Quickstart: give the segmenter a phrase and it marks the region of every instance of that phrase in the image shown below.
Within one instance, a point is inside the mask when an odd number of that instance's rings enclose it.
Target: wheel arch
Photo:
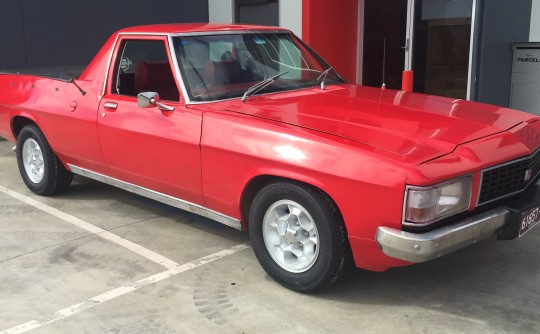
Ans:
[[[58,158],[50,146],[43,132],[35,122],[27,118],[14,118],[12,125],[16,133],[17,145],[16,156],[17,154],[17,162],[23,181],[30,190],[36,194],[41,195],[53,195],[61,192],[68,188],[72,181],[73,175],[62,163]],[[34,143],[34,148],[27,148],[26,143],[31,139]],[[28,159],[24,157],[25,154],[32,159]]]
[[[12,118],[11,123],[11,127],[12,133],[15,139],[16,139],[21,131],[24,127],[25,126],[29,124],[33,124],[37,126],[39,129],[39,126],[34,119],[27,115],[17,115]]]
[[[306,292],[322,291],[344,275],[354,263],[351,245],[342,213],[335,201],[326,191],[309,183],[290,178],[268,175],[258,175],[248,182],[242,199],[244,215],[248,215],[252,220],[247,222],[248,230],[253,249],[259,262],[268,275],[282,285],[295,291]],[[315,238],[312,255],[317,248],[317,255],[311,257],[303,253],[304,245],[297,245],[306,241],[292,240],[287,237],[289,245],[283,246],[283,237],[277,237],[280,241],[276,244],[276,239],[267,239],[269,229],[264,227],[268,210],[275,210],[274,205],[282,205],[286,202],[287,210],[291,210],[289,205],[297,206],[297,210],[304,210],[316,228],[314,233],[303,231],[310,234],[309,239]],[[293,253],[293,258],[297,258],[296,264],[290,264],[289,260],[283,258],[286,249]],[[296,266],[307,258],[306,266]],[[294,251],[290,251],[292,246],[303,255],[299,255]],[[295,227],[300,224],[298,220],[292,223]],[[284,189],[291,197],[284,196]],[[250,206],[254,207],[253,211],[248,212]],[[260,196],[254,195],[261,190]],[[275,245],[280,249],[275,251]],[[268,246],[272,245],[273,252]],[[286,231],[291,231],[289,226]],[[275,229],[279,229],[276,224]]]
[[[240,208],[243,222],[247,222],[251,205],[257,193],[267,185],[272,183],[281,182],[295,183],[310,187],[320,191],[326,195],[332,202],[332,203],[336,208],[342,220],[343,220],[343,216],[340,207],[328,192],[323,189],[322,185],[315,182],[309,182],[289,177],[280,176],[269,174],[260,174],[250,179],[243,189],[240,202]],[[346,224],[344,223],[345,232],[347,232]],[[244,225],[247,229],[247,224]]]

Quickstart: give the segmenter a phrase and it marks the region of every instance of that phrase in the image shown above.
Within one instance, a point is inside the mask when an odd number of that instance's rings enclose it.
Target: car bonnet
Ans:
[[[238,100],[227,101],[220,107],[226,110],[285,123],[326,133],[363,143],[391,152],[410,162],[421,163],[443,156],[454,151],[456,146],[509,130],[521,123],[535,120],[536,116],[510,109],[462,100],[399,91],[378,89],[353,85],[328,86],[324,91],[317,88],[256,96],[250,98],[244,103]]]

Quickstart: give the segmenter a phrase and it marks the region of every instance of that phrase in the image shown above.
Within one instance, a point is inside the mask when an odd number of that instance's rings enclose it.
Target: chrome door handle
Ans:
[[[104,108],[107,109],[112,110],[116,110],[118,106],[118,104],[114,102],[105,102],[104,104]]]

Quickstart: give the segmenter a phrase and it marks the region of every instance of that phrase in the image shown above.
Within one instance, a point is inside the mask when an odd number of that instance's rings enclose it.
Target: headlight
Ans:
[[[402,224],[412,226],[424,226],[432,223],[454,214],[467,210],[470,204],[472,191],[472,175],[462,177],[438,184],[433,186],[423,187],[408,186],[406,190],[405,197],[404,220]]]

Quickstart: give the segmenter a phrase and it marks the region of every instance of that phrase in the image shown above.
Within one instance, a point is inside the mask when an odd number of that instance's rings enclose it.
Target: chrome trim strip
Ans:
[[[116,38],[110,53],[108,62],[106,70],[105,77],[104,85],[102,90],[102,94],[101,98],[105,95],[110,68],[112,60],[118,41],[120,38],[120,36],[128,36],[132,35],[139,36],[167,36],[166,34],[146,33],[119,33],[116,37]]]
[[[276,91],[263,93],[259,93],[250,97],[261,97],[269,95],[277,94],[281,94],[285,93],[303,91],[317,88],[313,94],[321,92],[319,84],[309,87],[296,88],[288,90],[280,91]],[[191,101],[189,105],[196,105],[213,103],[220,102],[236,100],[239,100],[243,97],[235,97],[217,100],[205,101]],[[338,84],[326,84],[326,88],[333,86],[346,85],[348,84],[340,83]]]
[[[391,257],[410,262],[425,262],[442,256],[476,243],[479,241],[494,235],[499,229],[505,225],[510,215],[510,211],[504,208],[497,208],[464,220],[459,223],[444,227],[425,233],[411,233],[387,227],[379,227],[377,230],[376,239],[383,253]]]
[[[213,30],[194,32],[173,32],[169,33],[170,36],[175,37],[195,36],[216,35],[223,35],[244,34],[248,34],[281,33],[293,33],[287,29],[278,29],[276,30]]]
[[[118,34],[121,35],[128,35],[145,36],[166,36],[169,34],[165,33],[154,33],[136,32],[122,32]]]
[[[104,77],[105,77],[101,95],[100,100],[105,96],[105,92],[106,90],[109,73],[113,55],[116,48],[117,43],[120,35],[117,35],[114,43],[110,52],[110,53],[106,70]]]
[[[482,186],[484,177],[484,173],[481,169],[480,174],[480,182],[479,182],[477,195],[475,203],[475,208],[478,207],[479,207],[479,203],[480,197],[482,190]]]
[[[238,230],[242,230],[241,221],[193,203],[189,202],[158,192],[120,180],[76,166],[69,164],[67,165],[73,173],[101,182],[105,183],[150,199],[202,216],[213,220]]]
[[[167,36],[169,47],[169,52],[173,62],[175,74],[178,79],[182,93],[184,99],[183,100],[186,105],[191,103],[183,77],[180,70],[178,60],[174,46],[173,41],[173,39],[171,35]]]
[[[479,204],[480,196],[482,191],[482,187],[483,183],[484,173],[495,169],[503,167],[526,160],[530,159],[538,153],[540,154],[540,146],[527,156],[519,158],[497,165],[481,170],[481,176],[480,180],[479,189],[476,200],[475,207],[480,207],[505,198],[522,193],[527,190],[527,189],[532,183],[537,181],[537,178],[540,174],[540,172],[532,176],[530,181],[524,187],[524,188],[518,191],[504,195],[504,196]]]
[[[402,219],[401,221],[402,225],[406,222],[405,218],[407,205],[409,189],[410,186],[409,185],[405,185],[405,189],[403,201],[402,212]]]
[[[287,29],[280,29],[278,30],[213,30],[203,31],[181,32],[170,32],[156,33],[134,32],[122,32],[118,34],[118,36],[123,35],[148,36],[166,36],[175,37],[198,36],[224,35],[241,34],[251,34],[274,33],[293,33]]]

